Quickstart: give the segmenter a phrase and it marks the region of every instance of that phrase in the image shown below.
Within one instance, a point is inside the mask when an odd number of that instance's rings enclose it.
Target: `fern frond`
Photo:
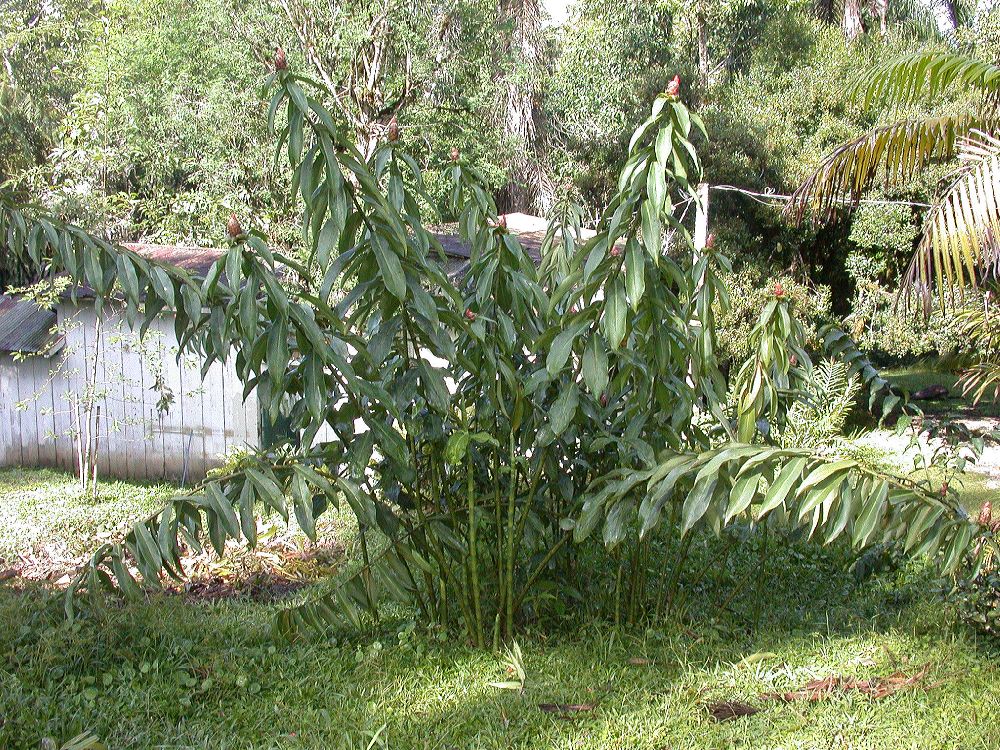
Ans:
[[[1000,89],[1000,66],[965,56],[948,52],[920,51],[895,58],[864,73],[851,88],[851,95],[867,108],[875,104],[882,106],[893,105],[898,107],[934,97],[957,86],[963,86],[979,90],[992,108]]]
[[[922,240],[905,275],[901,293],[904,304],[908,306],[915,292],[922,298],[926,312],[929,307],[931,287],[937,287],[942,308],[946,303],[948,289],[961,289],[967,286],[976,286],[983,276],[996,272],[1000,258],[1000,140],[978,130],[971,139],[959,145],[963,163],[950,187],[927,217]]]
[[[846,362],[829,359],[822,361],[809,372],[801,397],[788,412],[785,427],[779,439],[781,445],[788,447],[819,449],[834,443],[841,434],[845,423],[854,407],[860,388],[860,379]]]
[[[816,376],[813,382],[814,396],[818,407],[815,415],[817,424],[821,425],[824,431],[831,435],[839,435],[852,410],[861,386],[857,373],[852,373],[848,364],[841,361],[827,360],[819,364]]]
[[[832,323],[821,328],[819,332],[825,354],[829,357],[846,365],[851,375],[856,375],[860,380],[859,389],[863,388],[867,399],[868,408],[872,414],[884,421],[898,407],[905,411],[914,412],[918,411],[909,401],[908,395],[881,375],[867,356],[847,333]]]
[[[839,394],[847,389],[849,377],[848,366],[844,363],[830,359],[820,362],[814,371],[814,375],[810,384],[810,388],[819,405],[825,409]]]
[[[853,208],[881,177],[886,184],[905,182],[935,159],[947,159],[954,155],[958,141],[982,126],[982,120],[969,114],[901,121],[878,127],[853,140],[841,145],[823,160],[817,170],[797,188],[785,209],[786,216],[800,224],[808,211],[816,223],[833,219],[840,208]]]

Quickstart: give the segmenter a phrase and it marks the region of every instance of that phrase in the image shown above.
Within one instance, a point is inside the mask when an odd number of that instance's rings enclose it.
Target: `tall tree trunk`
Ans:
[[[508,75],[505,93],[505,100],[501,114],[503,131],[509,143],[515,144],[516,152],[513,159],[510,180],[501,193],[501,209],[505,211],[530,211],[545,209],[547,201],[546,180],[541,166],[538,121],[536,72],[542,63],[542,32],[539,0],[502,0],[500,8],[500,22],[509,21],[511,26],[508,50],[513,68]]]
[[[933,17],[939,34],[946,38],[953,38],[957,30],[957,16],[953,0],[920,0],[921,5],[923,5]]]
[[[862,15],[861,0],[844,0],[844,10],[842,22],[842,26],[845,37],[848,41],[852,41],[862,34],[866,31],[864,25]]]
[[[874,6],[878,16],[880,25],[880,33],[883,37],[887,35],[888,29],[888,22],[887,18],[888,14],[889,0],[874,0]]]
[[[699,72],[700,83],[704,86],[710,85],[711,67],[711,62],[709,54],[708,41],[708,25],[706,15],[706,2],[703,0],[699,3],[696,16]]]
[[[835,13],[834,0],[816,0],[814,7],[817,18],[826,23],[835,23]]]

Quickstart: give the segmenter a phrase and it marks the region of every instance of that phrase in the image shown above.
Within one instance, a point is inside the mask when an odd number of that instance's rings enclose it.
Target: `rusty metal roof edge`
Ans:
[[[41,307],[32,300],[0,294],[0,352],[50,355],[61,337],[55,333],[57,317],[53,310]]]

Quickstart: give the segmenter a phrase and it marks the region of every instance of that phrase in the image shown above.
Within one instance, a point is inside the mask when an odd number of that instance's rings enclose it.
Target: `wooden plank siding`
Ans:
[[[57,306],[58,320],[66,339],[63,349],[50,358],[35,356],[17,362],[11,354],[0,353],[0,466],[52,466],[75,471],[78,464],[76,439],[71,435],[75,425],[71,397],[83,392],[95,350],[98,346],[97,377],[101,408],[99,467],[100,476],[144,480],[179,480],[186,471],[189,483],[199,480],[231,450],[259,445],[258,404],[254,393],[243,403],[243,389],[232,360],[211,366],[202,380],[200,361],[189,354],[179,363],[172,317],[157,318],[142,341],[112,315],[106,314],[98,342],[96,334],[96,313],[91,303],[82,300],[78,307],[67,301]],[[159,374],[174,398],[165,414],[156,409],[161,393],[154,387]],[[18,401],[29,401],[27,409],[16,409]]]

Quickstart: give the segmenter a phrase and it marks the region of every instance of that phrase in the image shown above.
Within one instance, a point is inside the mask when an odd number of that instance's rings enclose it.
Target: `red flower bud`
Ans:
[[[393,116],[388,125],[387,137],[390,142],[395,142],[399,140],[399,127],[397,118]]]
[[[235,213],[230,216],[226,226],[227,232],[234,239],[238,237],[244,233],[240,223]]]
[[[476,314],[470,309],[466,309],[464,314],[467,320],[471,322],[476,320]]]
[[[497,222],[497,227],[501,229],[507,229],[507,220],[506,215],[499,215]]]
[[[666,94],[672,97],[676,97],[679,95],[681,83],[679,75],[675,75],[675,76],[667,85],[666,90]]]
[[[285,51],[281,47],[277,47],[274,58],[274,66],[277,71],[284,71],[288,69],[288,64]]]
[[[941,496],[943,497],[947,496],[949,488],[949,484],[948,482],[944,482],[941,487],[940,492]]]
[[[450,158],[452,162],[458,162],[460,157],[460,152],[457,147],[453,147],[450,152]]]
[[[622,256],[624,252],[622,247],[619,245],[613,245],[610,251],[610,256],[617,258]]]
[[[609,400],[606,392],[600,395],[599,400],[602,407],[606,407]]]
[[[791,367],[792,366],[797,366],[797,356],[794,354],[792,354],[789,359]]]
[[[706,249],[710,249],[714,248],[716,240],[716,235],[713,233],[709,233],[706,239]]]
[[[776,298],[780,299],[784,297],[785,293],[783,286],[780,282],[775,282],[773,289],[773,293]]]
[[[978,522],[981,526],[990,527],[992,524],[992,504],[990,500],[986,500],[981,507],[978,518]]]

